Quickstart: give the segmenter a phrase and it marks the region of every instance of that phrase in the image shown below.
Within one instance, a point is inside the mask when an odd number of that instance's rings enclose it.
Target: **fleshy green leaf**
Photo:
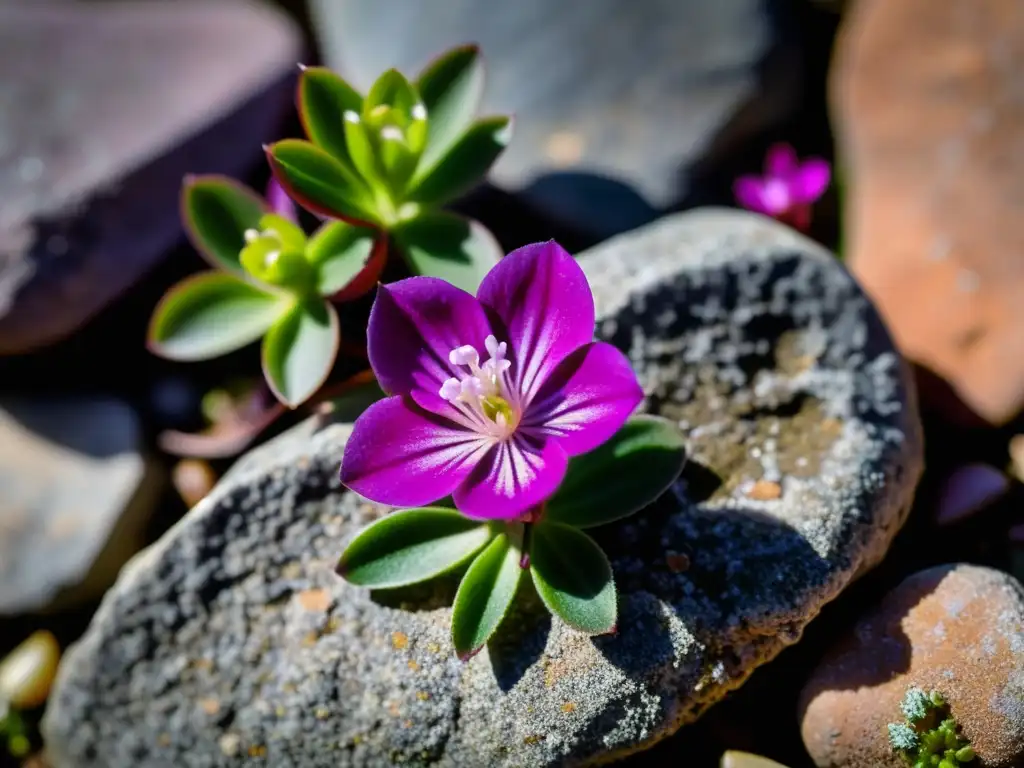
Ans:
[[[468,519],[453,510],[435,507],[425,507],[394,512],[378,520],[360,532],[344,550],[337,568],[337,573],[351,583],[370,588],[393,588],[425,581],[453,570],[465,563],[484,547],[494,534],[488,525]]]
[[[204,360],[236,350],[260,338],[288,308],[291,299],[284,295],[270,292],[228,273],[207,272],[189,278],[172,287],[158,304],[151,319],[148,334],[148,345],[153,352],[166,358],[182,361]]]
[[[590,453],[573,458],[570,462],[566,477],[556,493],[546,504],[545,515],[547,520],[583,528],[597,526],[627,517],[654,501],[677,479],[685,462],[685,438],[672,422],[655,416],[639,415],[633,417],[608,441]]]
[[[507,533],[502,533],[493,540],[481,554],[477,556],[463,578],[455,597],[451,621],[453,645],[460,659],[467,659],[480,650],[500,624],[512,603],[519,583],[522,571],[520,564],[521,553],[518,547],[513,545]]]
[[[354,167],[345,135],[343,114],[348,110],[358,115],[362,109],[363,97],[336,73],[324,67],[306,67],[300,76],[298,88],[298,109],[307,135],[312,142],[325,150],[349,168]]]
[[[485,118],[473,124],[428,171],[415,177],[407,193],[408,198],[425,206],[438,206],[464,193],[483,180],[491,166],[512,138],[512,119],[506,116]]]
[[[611,567],[604,553],[588,535],[574,528],[545,520],[532,528],[530,538],[530,569],[538,594],[551,612],[573,628],[588,634],[602,634],[614,631],[617,617],[616,593]]]
[[[386,261],[386,239],[373,229],[353,225],[340,221],[325,223],[311,238],[305,255],[317,270],[317,289],[322,296],[330,296],[339,301],[346,301],[368,292],[378,281]]]
[[[411,118],[411,113],[415,105],[420,103],[420,97],[416,90],[399,71],[392,69],[383,73],[372,86],[363,104],[362,118],[375,127],[391,123],[404,128]],[[386,116],[391,111],[397,114]],[[377,114],[383,117],[378,119]]]
[[[463,46],[448,51],[429,65],[420,76],[415,85],[427,110],[429,130],[426,147],[421,162],[421,169],[425,172],[431,169],[471,124],[480,104],[484,87],[484,70],[478,46]]]
[[[280,401],[294,408],[314,394],[327,378],[335,360],[340,339],[338,318],[333,306],[317,298],[297,304],[272,327],[265,337],[262,352],[263,371],[269,386]]]
[[[415,274],[439,277],[464,290],[475,293],[482,279],[503,255],[501,247],[487,229],[478,222],[447,212],[431,212],[400,224],[392,231],[396,244],[407,261],[411,271]]]
[[[246,244],[244,234],[247,229],[258,228],[259,219],[268,211],[265,201],[247,187],[226,177],[210,175],[187,177],[183,185],[181,203],[183,221],[194,245],[213,266],[237,273],[242,271],[239,259],[240,252]]]
[[[267,148],[268,159],[276,177],[289,195],[301,205],[314,213],[332,218],[338,218],[357,223],[379,223],[379,218],[372,200],[372,193],[362,180],[339,161],[322,149],[307,141],[288,139],[276,143]]]

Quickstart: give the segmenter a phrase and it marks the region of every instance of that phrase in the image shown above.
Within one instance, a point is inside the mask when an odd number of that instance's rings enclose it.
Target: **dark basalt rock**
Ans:
[[[0,354],[21,353],[67,336],[135,283],[182,238],[178,200],[183,176],[188,173],[247,174],[261,158],[261,143],[274,138],[291,98],[300,46],[298,31],[283,14],[250,1],[181,0],[171,3],[135,2],[37,2],[0,4],[0,214]]]

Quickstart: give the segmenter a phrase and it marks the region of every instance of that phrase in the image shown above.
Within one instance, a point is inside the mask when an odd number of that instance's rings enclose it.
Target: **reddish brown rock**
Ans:
[[[291,83],[300,49],[298,31],[281,12],[245,0],[77,3],[36,0],[24,3],[0,3],[0,225],[0,354],[18,353],[59,339],[71,332],[146,273],[181,237],[177,202],[183,173],[213,173],[245,174],[261,159],[260,143],[274,137],[291,98]]]
[[[875,300],[905,354],[941,378],[974,413],[995,424],[1010,420],[1024,404],[1024,144],[1020,138],[1024,130],[1024,4],[1017,0],[971,0],[967,3],[929,0],[861,0],[853,5],[837,44],[832,86],[833,108],[846,188],[847,257],[855,274]]]
[[[1010,768],[1024,764],[1024,590],[1012,576],[990,569],[962,564],[927,569],[906,579],[888,595],[876,611],[863,618],[848,637],[826,657],[812,675],[801,696],[801,730],[806,748],[819,768],[899,768],[905,764],[890,750],[886,725],[903,720],[899,705],[909,686],[928,691],[938,690],[948,702],[952,713],[979,757],[979,768]]]

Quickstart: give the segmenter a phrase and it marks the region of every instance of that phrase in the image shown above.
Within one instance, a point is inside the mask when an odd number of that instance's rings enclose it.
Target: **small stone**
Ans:
[[[199,701],[200,706],[205,713],[212,716],[216,715],[220,712],[221,706],[219,701],[214,698],[204,698]]]
[[[780,499],[782,495],[782,486],[777,482],[765,480],[755,481],[746,494],[752,499],[760,501],[767,501]]]
[[[749,753],[737,751],[729,751],[724,753],[720,764],[720,768],[787,768],[784,765],[764,757]]]
[[[231,733],[227,733],[219,738],[219,746],[223,755],[227,757],[233,757],[237,756],[240,750],[241,740],[237,734]]]
[[[200,459],[184,459],[177,462],[172,471],[172,483],[179,495],[188,507],[193,507],[209,493],[216,481],[216,475],[208,462]]]
[[[665,557],[666,563],[670,571],[674,573],[684,573],[689,569],[691,562],[689,556],[684,553],[669,551]]]
[[[971,464],[956,469],[945,482],[941,488],[935,512],[935,520],[940,525],[949,525],[960,521],[972,515],[997,500],[1009,490],[1009,480],[1003,473],[988,465],[980,464]]]
[[[905,764],[890,748],[887,725],[904,723],[905,714],[901,708],[910,689],[939,693],[979,759],[979,764],[991,768],[1012,768],[1024,762],[1024,588],[1011,576],[991,569],[967,565],[948,565],[921,571],[902,582],[831,651],[812,674],[801,695],[801,730],[806,748],[819,768],[899,768]]]
[[[309,589],[298,593],[297,599],[302,608],[307,611],[321,613],[327,611],[333,601],[333,597],[327,589]]]
[[[126,404],[112,400],[13,400],[0,403],[0,616],[43,611],[93,598],[111,584],[121,566],[141,545],[144,528],[157,502],[162,483],[154,465],[143,454],[141,428],[135,413]]]
[[[1024,481],[1024,435],[1016,435],[1010,439],[1008,448],[1012,465],[1013,473],[1018,480]]]

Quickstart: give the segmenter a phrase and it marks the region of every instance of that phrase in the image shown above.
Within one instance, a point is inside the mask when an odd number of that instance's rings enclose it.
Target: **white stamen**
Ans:
[[[264,258],[264,267],[270,267],[277,262],[280,256],[280,250],[274,250],[267,253]]]
[[[462,380],[461,385],[461,393],[464,400],[468,401],[472,398],[478,398],[485,395],[485,385],[480,379],[474,376],[470,376]]]
[[[382,128],[380,132],[381,138],[385,140],[400,141],[404,139],[403,133],[398,127],[389,125]]]
[[[244,239],[246,243],[252,243],[260,237],[260,233],[256,229],[250,228],[244,231]]]
[[[467,426],[483,434],[500,440],[509,439],[520,419],[519,399],[506,374],[513,363],[504,359],[508,346],[490,335],[484,342],[491,357],[481,365],[478,350],[471,345],[462,345],[450,351],[448,360],[452,365],[468,368],[445,381],[439,391],[440,396],[455,407],[467,422]],[[511,414],[505,408],[511,408]]]
[[[452,365],[467,365],[471,367],[475,367],[479,365],[479,355],[476,349],[470,345],[463,345],[451,351],[449,355],[449,360]]]
[[[355,112],[350,110],[346,110],[343,115],[343,119],[351,123],[357,124],[361,121],[359,115]]]
[[[507,345],[504,341],[499,343],[494,335],[489,335],[485,340],[485,347],[492,358],[499,361],[504,360],[507,350]]]
[[[424,104],[420,103],[415,104],[410,111],[412,118],[418,121],[427,119],[427,111]]]
[[[457,399],[461,393],[461,386],[459,380],[453,378],[449,378],[444,382],[439,391],[439,395],[446,401],[451,402]]]

